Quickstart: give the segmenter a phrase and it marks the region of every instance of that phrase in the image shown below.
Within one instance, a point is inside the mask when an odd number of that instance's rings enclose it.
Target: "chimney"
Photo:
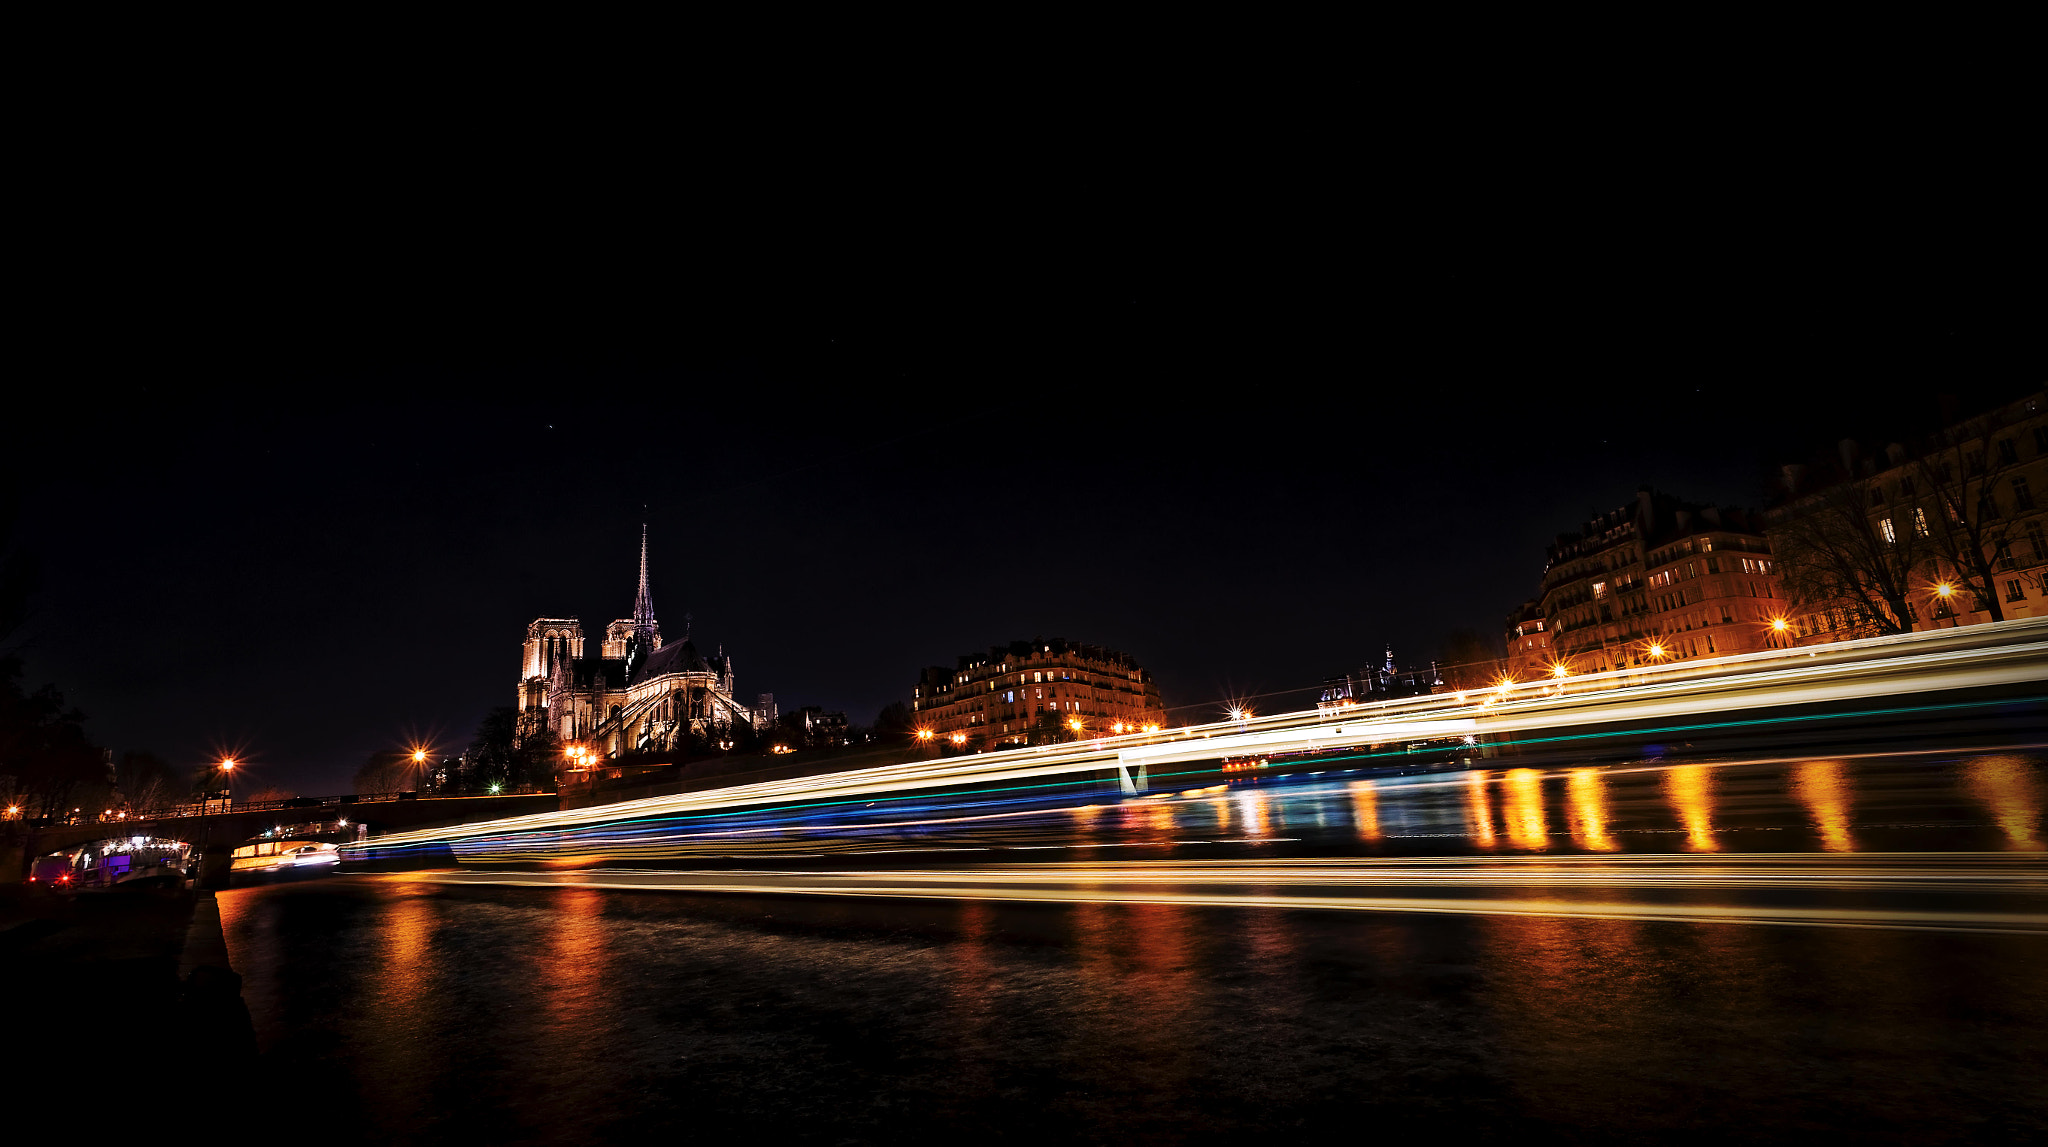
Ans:
[[[1687,532],[1694,514],[1689,510],[1679,509],[1675,514],[1676,523],[1681,533]]]
[[[1707,506],[1700,512],[1705,521],[1716,527],[1722,526],[1722,516],[1718,507],[1712,506]]]
[[[1852,439],[1845,438],[1838,442],[1838,451],[1844,471],[1853,476],[1856,471],[1856,461],[1860,453],[1859,445]]]
[[[1786,464],[1781,467],[1783,484],[1788,493],[1797,493],[1805,475],[1806,467],[1800,464]]]
[[[1889,444],[1884,448],[1888,466],[1895,467],[1903,464],[1906,460],[1906,450],[1902,444],[1895,442]]]

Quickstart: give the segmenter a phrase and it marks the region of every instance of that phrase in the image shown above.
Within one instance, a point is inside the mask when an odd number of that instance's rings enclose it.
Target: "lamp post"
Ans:
[[[210,781],[201,791],[202,814],[201,818],[202,838],[199,851],[198,870],[195,876],[195,886],[204,873],[204,862],[207,846],[210,841],[210,823],[209,819],[212,791]],[[217,767],[218,774],[223,777],[231,776],[237,762],[231,757],[221,759]]]

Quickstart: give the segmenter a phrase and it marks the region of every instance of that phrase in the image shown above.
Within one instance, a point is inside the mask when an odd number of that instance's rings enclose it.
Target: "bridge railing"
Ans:
[[[71,818],[72,823],[126,823],[276,811],[339,811],[358,805],[391,802],[416,798],[419,794],[413,791],[406,791],[319,797],[287,798],[263,801],[198,800],[177,804],[99,814],[89,818]]]

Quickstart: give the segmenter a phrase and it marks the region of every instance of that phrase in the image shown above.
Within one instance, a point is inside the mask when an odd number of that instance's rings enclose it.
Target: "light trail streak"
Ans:
[[[1155,904],[1200,907],[1498,916],[1983,933],[2048,937],[2048,911],[1930,908],[1905,903],[1879,907],[1783,904],[1785,890],[1821,894],[1851,889],[1899,896],[1958,895],[2024,897],[2034,909],[2048,899],[2048,868],[2038,858],[1995,854],[1768,855],[1747,858],[1647,855],[1531,859],[1529,863],[1473,858],[1385,861],[1305,861],[1051,865],[950,870],[842,872],[681,872],[605,868],[576,873],[446,871],[377,878],[419,882],[723,894],[967,900],[1052,904]],[[1729,902],[1757,892],[1772,892],[1771,903],[1661,903],[1643,896],[1666,891],[1707,891]],[[1571,899],[1584,890],[1629,893],[1634,899]],[[1471,890],[1526,894],[1507,897],[1456,895]],[[1359,895],[1351,889],[1372,889],[1381,895]]]
[[[2014,699],[1727,719],[1726,712],[1876,700],[1920,693],[2048,681],[2048,619],[2025,620],[1753,654],[1520,685],[1480,700],[1435,696],[1342,711],[1285,714],[1099,740],[1083,745],[1047,746],[757,783],[591,808],[393,834],[342,848],[350,859],[452,853],[466,860],[552,856],[645,855],[665,845],[651,833],[673,832],[685,822],[740,815],[795,814],[822,821],[882,798],[1026,803],[1087,790],[1107,771],[1136,796],[1137,780],[1159,766],[1210,761],[1245,753],[1348,751],[1349,755],[1317,758],[1316,765],[1401,758],[1408,740],[1468,734],[1491,743],[1539,744],[1596,737],[1640,737],[1805,721],[1965,711]],[[1681,722],[1664,726],[1532,736],[1522,734],[1649,721]],[[914,817],[941,805],[902,809]]]

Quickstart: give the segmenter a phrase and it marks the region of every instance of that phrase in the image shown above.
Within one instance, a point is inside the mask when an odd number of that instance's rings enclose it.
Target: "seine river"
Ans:
[[[452,874],[345,875],[224,892],[222,914],[261,1046],[260,1084],[292,1131],[394,1142],[646,1142],[650,1136],[734,1135],[762,1142],[1222,1143],[1294,1133],[1584,1141],[1869,1139],[1968,1143],[2048,1139],[2048,880],[2041,850],[2041,763],[2032,755],[1804,760],[1712,768],[1405,778],[1361,797],[1354,781],[1316,777],[1259,789],[1033,815],[1019,848],[1067,850],[1026,871],[1016,853],[924,857],[944,870],[741,868],[667,872],[505,870],[471,884]],[[930,847],[1000,848],[984,823]],[[1318,855],[1290,862],[1282,836]],[[1348,833],[1357,864],[1329,854]]]

